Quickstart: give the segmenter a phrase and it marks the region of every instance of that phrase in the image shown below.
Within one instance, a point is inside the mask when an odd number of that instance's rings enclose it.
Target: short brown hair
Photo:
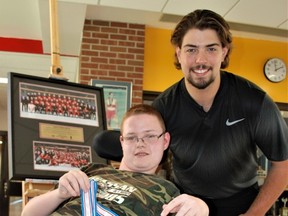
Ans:
[[[122,120],[121,126],[120,129],[121,135],[123,132],[123,125],[126,119],[132,116],[142,114],[146,114],[155,116],[158,120],[160,124],[161,128],[162,126],[163,131],[166,131],[166,129],[164,121],[161,115],[155,108],[150,105],[144,104],[139,104],[130,108],[125,114]]]

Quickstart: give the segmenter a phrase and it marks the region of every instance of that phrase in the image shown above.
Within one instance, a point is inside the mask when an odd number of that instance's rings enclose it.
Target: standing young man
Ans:
[[[232,42],[232,37],[227,23],[220,15],[208,10],[197,10],[184,17],[176,27],[171,37],[171,41],[175,48],[175,67],[182,70],[184,78],[166,90],[153,102],[153,106],[162,114],[167,128],[172,137],[170,147],[173,157],[173,166],[175,182],[183,192],[204,199],[209,206],[211,216],[234,216],[238,215],[253,216],[263,216],[277,199],[288,183],[288,129],[276,105],[266,93],[254,84],[243,78],[221,70],[228,66]],[[257,145],[273,164],[264,184],[259,191],[257,183],[257,157],[256,153]],[[177,198],[166,205],[161,215],[167,215],[174,207],[186,209],[189,196],[184,199]]]

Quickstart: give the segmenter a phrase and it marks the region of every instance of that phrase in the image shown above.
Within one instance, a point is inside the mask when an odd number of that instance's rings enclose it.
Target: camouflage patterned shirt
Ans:
[[[97,198],[97,202],[112,210],[114,212],[120,216],[124,215],[131,216],[159,216],[162,211],[162,205],[169,202],[170,200],[179,195],[179,191],[174,184],[158,176],[140,173],[118,170],[106,165],[100,164],[90,164],[82,169],[90,178],[96,180],[98,185]],[[58,208],[52,215],[56,216],[61,215],[72,216],[81,215],[81,201],[80,196],[69,200]]]

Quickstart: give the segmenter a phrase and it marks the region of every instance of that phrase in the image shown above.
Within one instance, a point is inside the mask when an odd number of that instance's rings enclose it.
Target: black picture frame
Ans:
[[[98,87],[70,82],[58,79],[45,78],[11,72],[8,75],[8,151],[9,159],[8,163],[10,180],[25,180],[26,178],[43,179],[57,179],[67,171],[67,166],[72,168],[77,168],[90,162],[104,163],[107,164],[107,160],[99,157],[93,149],[93,141],[95,134],[106,129],[106,120],[103,89]],[[44,169],[38,169],[42,164]],[[65,161],[62,157],[66,157]],[[70,162],[66,162],[69,158]]]
[[[288,103],[278,102],[276,102],[277,105],[287,125],[288,125]]]
[[[161,94],[161,92],[155,91],[143,91],[143,103],[146,104],[151,105],[156,98]]]

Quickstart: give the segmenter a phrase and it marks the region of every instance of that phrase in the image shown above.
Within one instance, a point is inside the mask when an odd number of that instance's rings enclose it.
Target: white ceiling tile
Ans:
[[[166,2],[166,0],[100,0],[100,5],[105,6],[117,7],[130,9],[143,10],[158,12],[160,12],[165,4]]]
[[[100,0],[58,0],[58,2],[63,2],[76,3],[87,4],[94,5],[98,5],[99,1]]]
[[[160,13],[152,12],[148,12],[137,10],[124,8],[120,8],[103,6],[91,6],[91,5],[87,7],[86,15],[86,19],[90,19],[103,20],[111,21],[126,22],[131,23],[144,24],[153,20],[155,21],[159,19],[161,15]],[[113,14],[113,16],[110,15]],[[125,16],[122,15],[125,14]]]
[[[82,4],[74,3],[68,3],[64,1],[60,1],[58,5],[58,30],[57,28],[59,39],[59,50],[61,54],[63,54],[79,56],[80,52],[81,45],[81,41],[83,30],[83,26],[85,18],[86,12],[86,5]],[[45,0],[41,0],[39,3],[39,8],[41,16],[40,15],[41,25],[42,39],[43,49],[44,53],[51,53],[50,22],[49,6],[49,2]],[[77,16],[74,15],[77,14]]]
[[[164,13],[179,15],[185,15],[197,9],[207,9],[212,10],[221,15],[225,15],[230,8],[239,0],[217,0],[217,4],[214,0],[169,0],[164,9],[163,12]]]
[[[39,17],[40,16],[38,8],[38,1],[32,0],[19,1],[19,0],[9,0],[1,2],[0,11],[1,18],[0,19],[0,37],[11,37],[11,34],[15,38],[34,39],[36,40],[41,39],[41,31]]]
[[[88,7],[87,5],[86,15],[86,19],[97,20],[115,21],[120,22],[124,22],[137,24],[141,24],[152,27],[159,28],[168,29],[172,29],[174,28],[176,24],[174,23],[169,23],[161,22],[159,21],[162,15],[163,14],[159,12],[145,11],[137,10],[122,8],[109,7],[105,6],[101,6],[89,5]],[[113,14],[113,16],[110,15]],[[125,14],[125,16],[122,15]]]
[[[241,0],[225,17],[228,21],[234,22],[261,26],[272,27],[276,28],[277,27],[286,20],[288,19],[288,0],[276,0],[278,1],[272,0]]]
[[[278,27],[281,29],[288,30],[288,20],[285,20],[287,21],[283,23]],[[288,39],[288,34],[287,37]]]

